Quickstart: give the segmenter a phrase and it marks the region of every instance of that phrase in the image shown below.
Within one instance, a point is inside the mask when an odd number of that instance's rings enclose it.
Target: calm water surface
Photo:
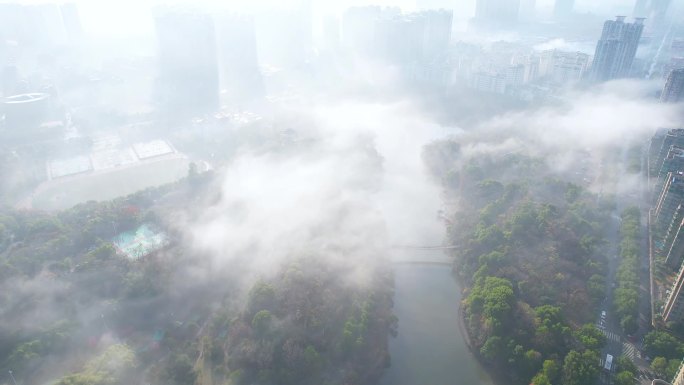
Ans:
[[[461,298],[460,289],[447,266],[399,264],[395,268],[395,313],[399,320],[398,337],[390,340],[390,349],[392,364],[381,381],[381,385],[493,385],[492,381],[469,351],[458,325],[459,319],[458,308]]]

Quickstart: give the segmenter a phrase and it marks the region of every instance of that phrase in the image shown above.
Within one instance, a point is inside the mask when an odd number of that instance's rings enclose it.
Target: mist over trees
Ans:
[[[653,2],[635,7],[627,1],[420,1],[338,2],[312,1],[76,2],[6,2],[0,5],[0,384],[114,385],[374,385],[448,382],[476,378],[481,384],[538,385],[632,384],[640,376],[673,378],[684,353],[678,322],[652,328],[644,314],[644,253],[648,222],[646,145],[658,127],[679,127],[682,115],[676,72],[684,52],[679,0],[666,12]],[[437,271],[457,281],[462,293],[431,282]],[[635,33],[603,37],[603,25]],[[425,282],[398,270],[425,273]],[[601,67],[610,81],[597,81]],[[631,18],[611,20],[616,11]],[[614,352],[613,367],[604,361]]]

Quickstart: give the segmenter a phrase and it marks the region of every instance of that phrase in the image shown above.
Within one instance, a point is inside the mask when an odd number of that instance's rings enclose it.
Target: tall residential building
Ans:
[[[477,72],[470,75],[468,86],[471,88],[481,92],[503,94],[506,92],[506,75],[492,72]]]
[[[43,4],[22,4],[18,2],[0,3],[0,60],[3,53],[4,45],[10,41],[13,46],[17,46],[22,49],[47,50],[52,50],[67,43],[75,44],[81,42],[84,37],[77,6],[73,2],[60,5],[47,3]],[[5,64],[0,61],[0,65]]]
[[[441,10],[428,10],[417,13],[425,20],[423,51],[422,59],[431,61],[443,55],[448,49],[451,39],[453,20],[453,10],[439,9]]]
[[[527,83],[534,81],[539,77],[540,73],[540,57],[536,55],[532,55],[526,58],[524,65],[525,65],[525,78],[524,82]]]
[[[506,86],[514,87],[523,85],[525,82],[525,75],[526,69],[524,64],[518,64],[510,66],[506,69]]]
[[[554,17],[558,20],[564,20],[570,18],[572,15],[574,7],[574,0],[556,0],[554,6]]]
[[[625,16],[619,16],[614,20],[608,20],[604,24],[602,35],[597,44],[592,67],[592,76],[595,81],[605,81],[630,76],[632,65],[644,27],[642,18],[636,18],[634,23],[625,23]]]
[[[416,9],[421,10],[430,10],[437,9],[454,10],[454,2],[459,0],[416,0]]]
[[[557,50],[554,49],[541,52],[540,59],[540,76],[548,81],[558,84],[565,84],[580,81],[585,75],[589,66],[589,55],[579,52],[573,52]]]
[[[589,64],[590,55],[579,52],[572,52],[554,51],[552,65],[549,78],[554,82],[560,84],[564,84],[581,80],[584,76]]]
[[[335,15],[331,14],[326,14],[323,19],[323,49],[328,51],[335,52],[339,51],[341,44],[341,39],[340,22],[339,18]]]
[[[684,170],[684,148],[677,145],[671,145],[666,155],[662,161],[662,163],[658,172],[655,172],[651,175],[657,178],[655,182],[655,191],[662,191],[662,188],[666,181],[668,174]],[[682,138],[675,137],[675,142],[682,142]]]
[[[159,96],[161,105],[167,112],[187,116],[196,116],[212,112],[218,108],[219,100],[219,79],[215,32],[213,20],[207,15],[202,14],[166,12],[157,16],[155,20],[158,43],[159,81]]]
[[[520,0],[477,0],[476,9],[475,21],[478,25],[486,27],[510,27],[515,25],[518,21],[520,9]]]
[[[523,22],[535,21],[537,10],[537,0],[521,0],[519,11],[519,20]]]
[[[446,52],[450,43],[453,19],[453,10],[429,10],[406,14],[402,14],[398,8],[385,8],[369,6],[367,7],[352,7],[347,10],[343,18],[343,38],[345,46],[357,53],[369,57],[381,59],[389,63],[402,65],[410,63],[423,62],[433,62],[442,57]]]
[[[671,56],[676,57],[684,57],[684,38],[673,38],[671,43],[670,46],[670,52]]]
[[[654,12],[666,12],[672,0],[637,0],[633,12],[636,17],[649,17]]]
[[[668,323],[681,321],[684,317],[684,294],[682,291],[684,284],[684,265],[682,265],[679,271],[663,309],[662,315],[664,322]]]
[[[78,43],[83,40],[84,34],[78,10],[77,5],[73,3],[68,3],[61,5],[61,14],[68,41],[73,44],[74,43]]]
[[[51,49],[66,42],[66,32],[62,12],[57,4],[30,4],[25,5],[17,3],[4,3],[0,5],[0,41],[6,42],[10,40],[23,47],[33,48],[41,50],[46,49]]]
[[[656,131],[650,140],[648,148],[648,158],[647,156],[648,164],[647,170],[648,172],[649,182],[652,182],[654,177],[657,177],[659,171],[662,164],[661,159],[659,158],[663,145],[665,139],[669,130],[667,128],[660,127]],[[649,183],[649,187],[652,193],[652,183]]]
[[[650,176],[663,178],[666,174],[660,175],[660,172],[672,148],[672,146],[684,148],[684,129],[665,129],[661,132],[657,133],[652,140],[652,144],[650,151]],[[660,190],[656,190],[656,194],[660,194]],[[681,171],[679,170],[668,170],[671,171]]]
[[[683,99],[684,95],[684,68],[678,68],[680,69],[675,69],[670,72],[663,90],[661,94],[661,101],[665,103],[674,103],[678,102]]]
[[[672,221],[675,215],[678,206],[684,202],[684,175],[678,171],[669,173],[655,206],[654,215],[654,227],[657,234],[664,235]]]
[[[422,57],[424,47],[425,25],[425,19],[414,14],[402,15],[378,19],[375,25],[375,40],[376,52],[380,58],[390,63],[399,64],[405,64],[417,61]]]
[[[381,18],[388,18],[400,15],[401,12],[399,8],[384,8],[377,6],[366,6],[362,7],[352,7],[346,10],[342,19],[342,40],[345,47],[360,55],[369,56],[376,54],[375,36],[376,24]]]
[[[684,385],[684,359],[681,365],[680,363],[680,366],[676,374],[674,379],[672,381],[672,385]]]
[[[309,1],[302,1],[302,6],[296,9],[288,10],[284,9],[267,11],[256,15],[256,35],[259,59],[262,65],[266,64],[275,67],[292,69],[304,67],[309,60],[313,45],[313,32],[310,5]]]
[[[216,29],[217,33],[218,51],[220,66],[220,75],[222,88],[231,96],[242,98],[260,96],[263,92],[263,80],[259,69],[254,18],[250,16],[227,14],[218,17]]]
[[[634,17],[645,18],[649,28],[656,30],[663,30],[667,20],[667,14],[672,0],[637,0],[633,12]]]
[[[665,263],[673,269],[676,269],[681,266],[684,255],[684,206],[680,204],[677,208],[671,224],[665,237],[664,238],[663,247],[659,254],[665,257]]]
[[[15,95],[17,90],[17,86],[19,82],[19,72],[17,66],[13,65],[5,65],[0,71],[0,95],[4,96],[8,96]]]

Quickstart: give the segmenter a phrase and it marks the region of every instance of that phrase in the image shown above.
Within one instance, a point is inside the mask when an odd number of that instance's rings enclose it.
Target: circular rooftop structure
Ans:
[[[22,94],[6,97],[4,98],[3,103],[11,105],[24,104],[39,103],[42,101],[46,101],[49,99],[49,95],[45,93],[25,93],[27,94]]]
[[[25,93],[6,97],[1,100],[0,109],[0,114],[5,114],[5,124],[6,128],[12,130],[26,128],[31,128],[39,126],[48,116],[50,108],[50,95],[45,93]]]

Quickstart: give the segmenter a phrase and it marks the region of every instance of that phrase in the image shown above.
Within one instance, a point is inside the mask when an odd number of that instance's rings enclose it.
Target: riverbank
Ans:
[[[477,362],[487,373],[494,385],[510,385],[509,378],[505,375],[507,374],[500,371],[483,361],[479,351],[475,349],[472,342],[472,338],[466,325],[466,318],[464,306],[464,298],[466,297],[467,287],[462,283],[464,278],[458,274],[454,268],[453,276],[459,288],[461,295],[458,310],[459,320],[458,325],[459,331],[471,355]]]
[[[475,355],[472,345],[471,341],[471,337],[466,327],[465,313],[464,308],[464,304],[462,299],[459,304],[458,312],[459,316],[459,320],[458,327],[459,325],[459,330],[467,346],[471,353],[471,354]],[[459,287],[461,291],[461,299],[465,294],[465,290]]]

